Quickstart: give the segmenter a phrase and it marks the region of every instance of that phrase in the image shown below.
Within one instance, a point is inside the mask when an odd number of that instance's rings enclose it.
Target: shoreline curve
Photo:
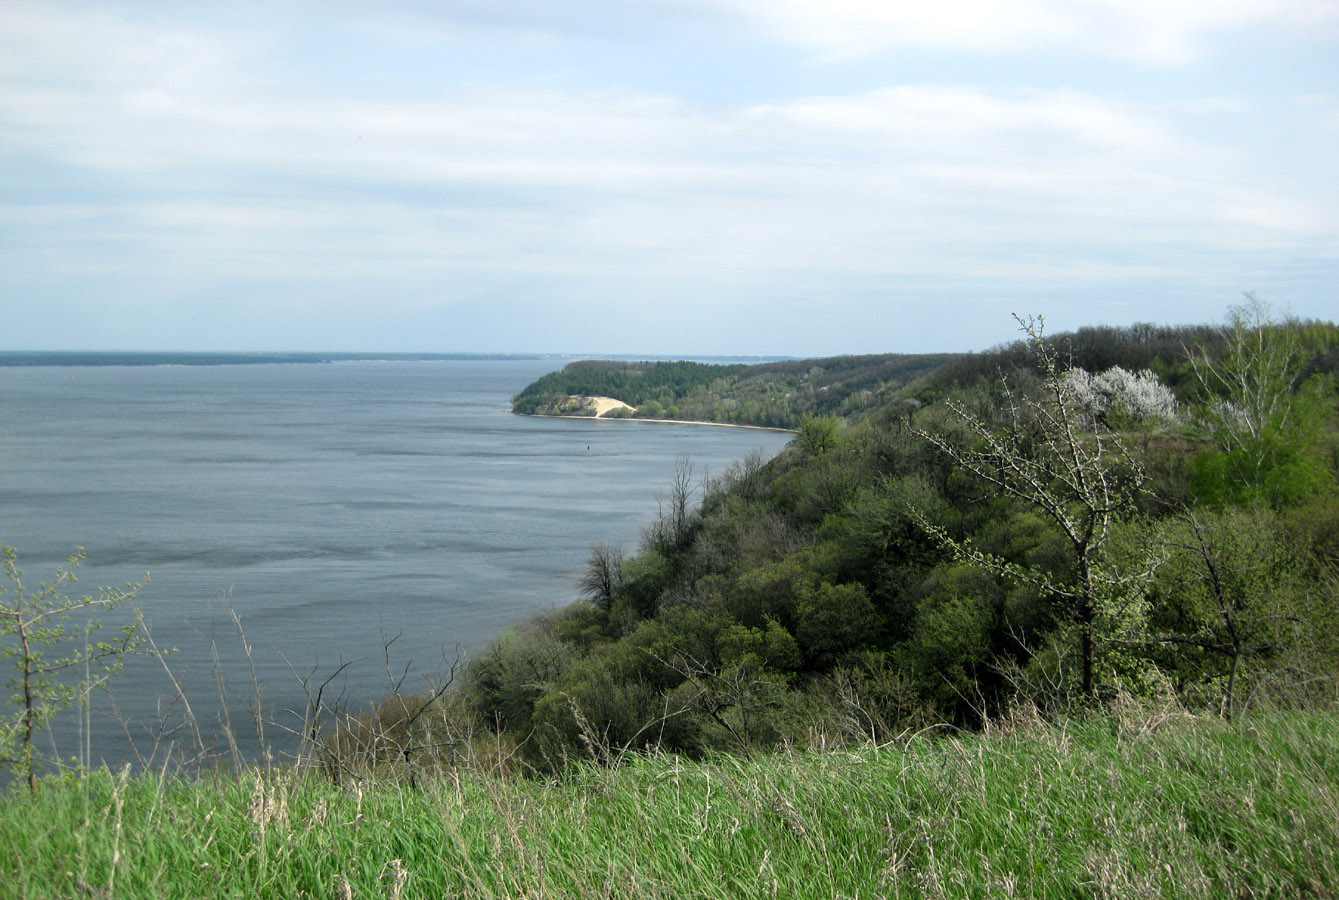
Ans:
[[[517,413],[513,411],[512,415],[518,415],[533,418],[549,418],[588,421],[673,424],[721,427],[768,431],[792,434],[797,433],[795,429],[767,426],[694,420],[670,419],[659,418],[611,417]]]

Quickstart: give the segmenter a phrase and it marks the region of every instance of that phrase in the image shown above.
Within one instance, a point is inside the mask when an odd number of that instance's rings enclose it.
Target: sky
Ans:
[[[1248,291],[1287,315],[1335,320],[1339,305],[1339,1],[1325,0],[478,0],[108,2],[0,0],[0,349],[303,350],[814,356],[983,349],[1018,337],[1011,313],[1043,315],[1052,333],[1090,324],[1217,322]]]

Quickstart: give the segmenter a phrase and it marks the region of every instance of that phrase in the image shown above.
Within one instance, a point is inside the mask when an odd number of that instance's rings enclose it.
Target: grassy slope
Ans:
[[[1157,725],[1141,714],[943,739],[923,737],[882,750],[799,752],[750,761],[728,758],[694,765],[669,758],[631,759],[613,768],[580,768],[559,783],[469,775],[442,778],[419,790],[395,786],[340,788],[294,770],[203,778],[197,782],[107,775],[46,782],[36,798],[15,792],[0,811],[0,895],[7,897],[666,897],[1112,897],[1333,896],[1339,889],[1339,727],[1333,714],[1278,714],[1236,725],[1178,718]]]

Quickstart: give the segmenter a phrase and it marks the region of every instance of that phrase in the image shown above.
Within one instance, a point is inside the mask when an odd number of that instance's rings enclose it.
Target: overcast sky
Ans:
[[[790,355],[980,349],[1015,337],[1010,312],[1045,314],[1052,331],[1093,323],[1219,321],[1244,290],[1298,316],[1334,319],[1339,311],[1339,6],[1336,0],[506,0],[161,3],[0,0],[0,349],[149,349],[495,351]]]

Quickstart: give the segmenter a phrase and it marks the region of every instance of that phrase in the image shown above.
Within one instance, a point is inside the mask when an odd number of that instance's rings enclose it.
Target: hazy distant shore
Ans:
[[[565,359],[563,355],[484,353],[371,353],[339,352],[333,353],[303,352],[279,353],[245,352],[81,351],[0,351],[0,367],[59,366],[201,366],[279,364],[325,364],[341,362],[383,362],[528,360]]]

